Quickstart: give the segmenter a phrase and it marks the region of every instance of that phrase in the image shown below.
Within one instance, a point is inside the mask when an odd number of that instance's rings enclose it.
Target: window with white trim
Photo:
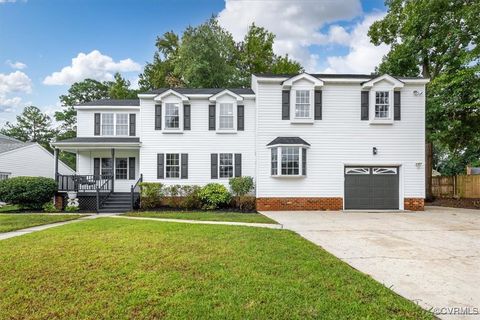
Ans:
[[[101,116],[101,123],[102,131],[102,135],[114,135],[114,114],[112,113],[103,113]]]
[[[390,106],[389,91],[376,91],[375,94],[375,119],[389,119],[390,117]]]
[[[180,178],[180,154],[176,153],[168,153],[164,156],[166,156],[165,167],[165,177],[168,178]]]
[[[295,118],[303,119],[307,119],[311,117],[310,111],[311,107],[310,98],[310,90],[296,90],[295,93]]]
[[[307,162],[306,155],[306,148],[301,147],[297,146],[280,146],[271,149],[271,176],[306,176],[306,171]]]
[[[234,128],[234,104],[232,103],[220,103],[219,108],[219,129],[222,130],[233,130]]]
[[[0,172],[0,181],[3,180],[4,180],[8,179],[11,173],[7,172]]]
[[[180,127],[180,108],[178,103],[165,103],[165,129],[179,129]]]
[[[129,134],[129,114],[122,113],[120,114],[116,114],[116,135],[119,136],[125,136]]]
[[[101,170],[100,172],[101,176],[112,176],[113,174],[113,162],[112,158],[101,158]]]
[[[115,178],[118,180],[127,180],[128,178],[128,158],[116,158],[115,161]]]
[[[219,156],[219,178],[230,178],[234,176],[234,157],[232,153],[220,153]]]

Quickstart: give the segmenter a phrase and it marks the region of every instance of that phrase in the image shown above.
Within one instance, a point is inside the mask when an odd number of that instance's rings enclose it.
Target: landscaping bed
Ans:
[[[258,223],[264,223],[275,224],[275,221],[261,214],[257,213],[226,212],[224,211],[138,211],[134,212],[129,212],[122,215],[137,217],[165,218],[172,219],[200,220],[201,221],[222,221],[235,222]]]
[[[6,214],[0,213],[0,233],[8,232],[32,227],[42,225],[58,222],[73,220],[81,217],[81,215],[67,214],[43,214],[39,213],[35,214]]]
[[[480,209],[480,199],[473,199],[461,198],[457,199],[453,198],[436,198],[434,201],[426,203],[428,204],[426,205],[435,206],[450,207],[457,208],[476,209]]]
[[[107,318],[112,319],[198,319],[202,318],[221,319],[349,319],[357,318],[380,319],[431,319],[432,315],[420,309],[416,304],[401,297],[368,276],[357,271],[325,251],[290,231],[229,226],[164,223],[107,218],[99,218],[6,240],[0,242],[0,309],[4,318],[15,319]]]

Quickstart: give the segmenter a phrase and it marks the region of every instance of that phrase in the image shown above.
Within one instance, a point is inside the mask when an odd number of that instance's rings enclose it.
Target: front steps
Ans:
[[[99,213],[121,213],[126,212],[131,210],[131,193],[125,192],[126,193],[114,192],[108,198],[103,204],[99,210]]]

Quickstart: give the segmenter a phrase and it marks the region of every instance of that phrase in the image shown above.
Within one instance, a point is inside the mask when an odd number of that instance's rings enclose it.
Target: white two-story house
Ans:
[[[55,142],[55,148],[77,153],[77,176],[58,176],[60,191],[77,190],[81,204],[115,210],[115,202],[126,205],[135,191],[138,180],[171,184],[189,184],[204,185],[213,181],[227,185],[229,178],[237,176],[251,176],[255,179],[258,210],[387,210],[423,210],[425,176],[424,160],[425,122],[425,86],[429,79],[362,75],[302,74],[291,76],[267,75],[252,75],[251,88],[226,89],[222,88],[209,89],[165,88],[143,93],[133,100],[99,100],[77,106],[77,138]]]

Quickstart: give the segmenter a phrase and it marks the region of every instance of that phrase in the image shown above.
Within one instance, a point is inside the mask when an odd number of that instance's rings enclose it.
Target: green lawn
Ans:
[[[101,218],[0,241],[0,311],[4,319],[61,319],[65,318],[152,319],[330,319],[362,318],[375,319],[410,319],[433,318],[413,303],[399,296],[380,284],[290,231],[230,226],[182,224],[107,218]]]
[[[227,212],[199,212],[191,211],[193,212],[169,211],[160,211],[156,212],[130,212],[123,215],[138,217],[166,218],[173,219],[186,219],[190,220],[213,221],[245,222],[250,223],[276,223],[275,221],[265,216],[258,213],[249,213]]]
[[[41,225],[52,223],[76,219],[82,216],[80,215],[51,215],[38,213],[36,214],[0,214],[0,233],[12,231],[31,227]]]

